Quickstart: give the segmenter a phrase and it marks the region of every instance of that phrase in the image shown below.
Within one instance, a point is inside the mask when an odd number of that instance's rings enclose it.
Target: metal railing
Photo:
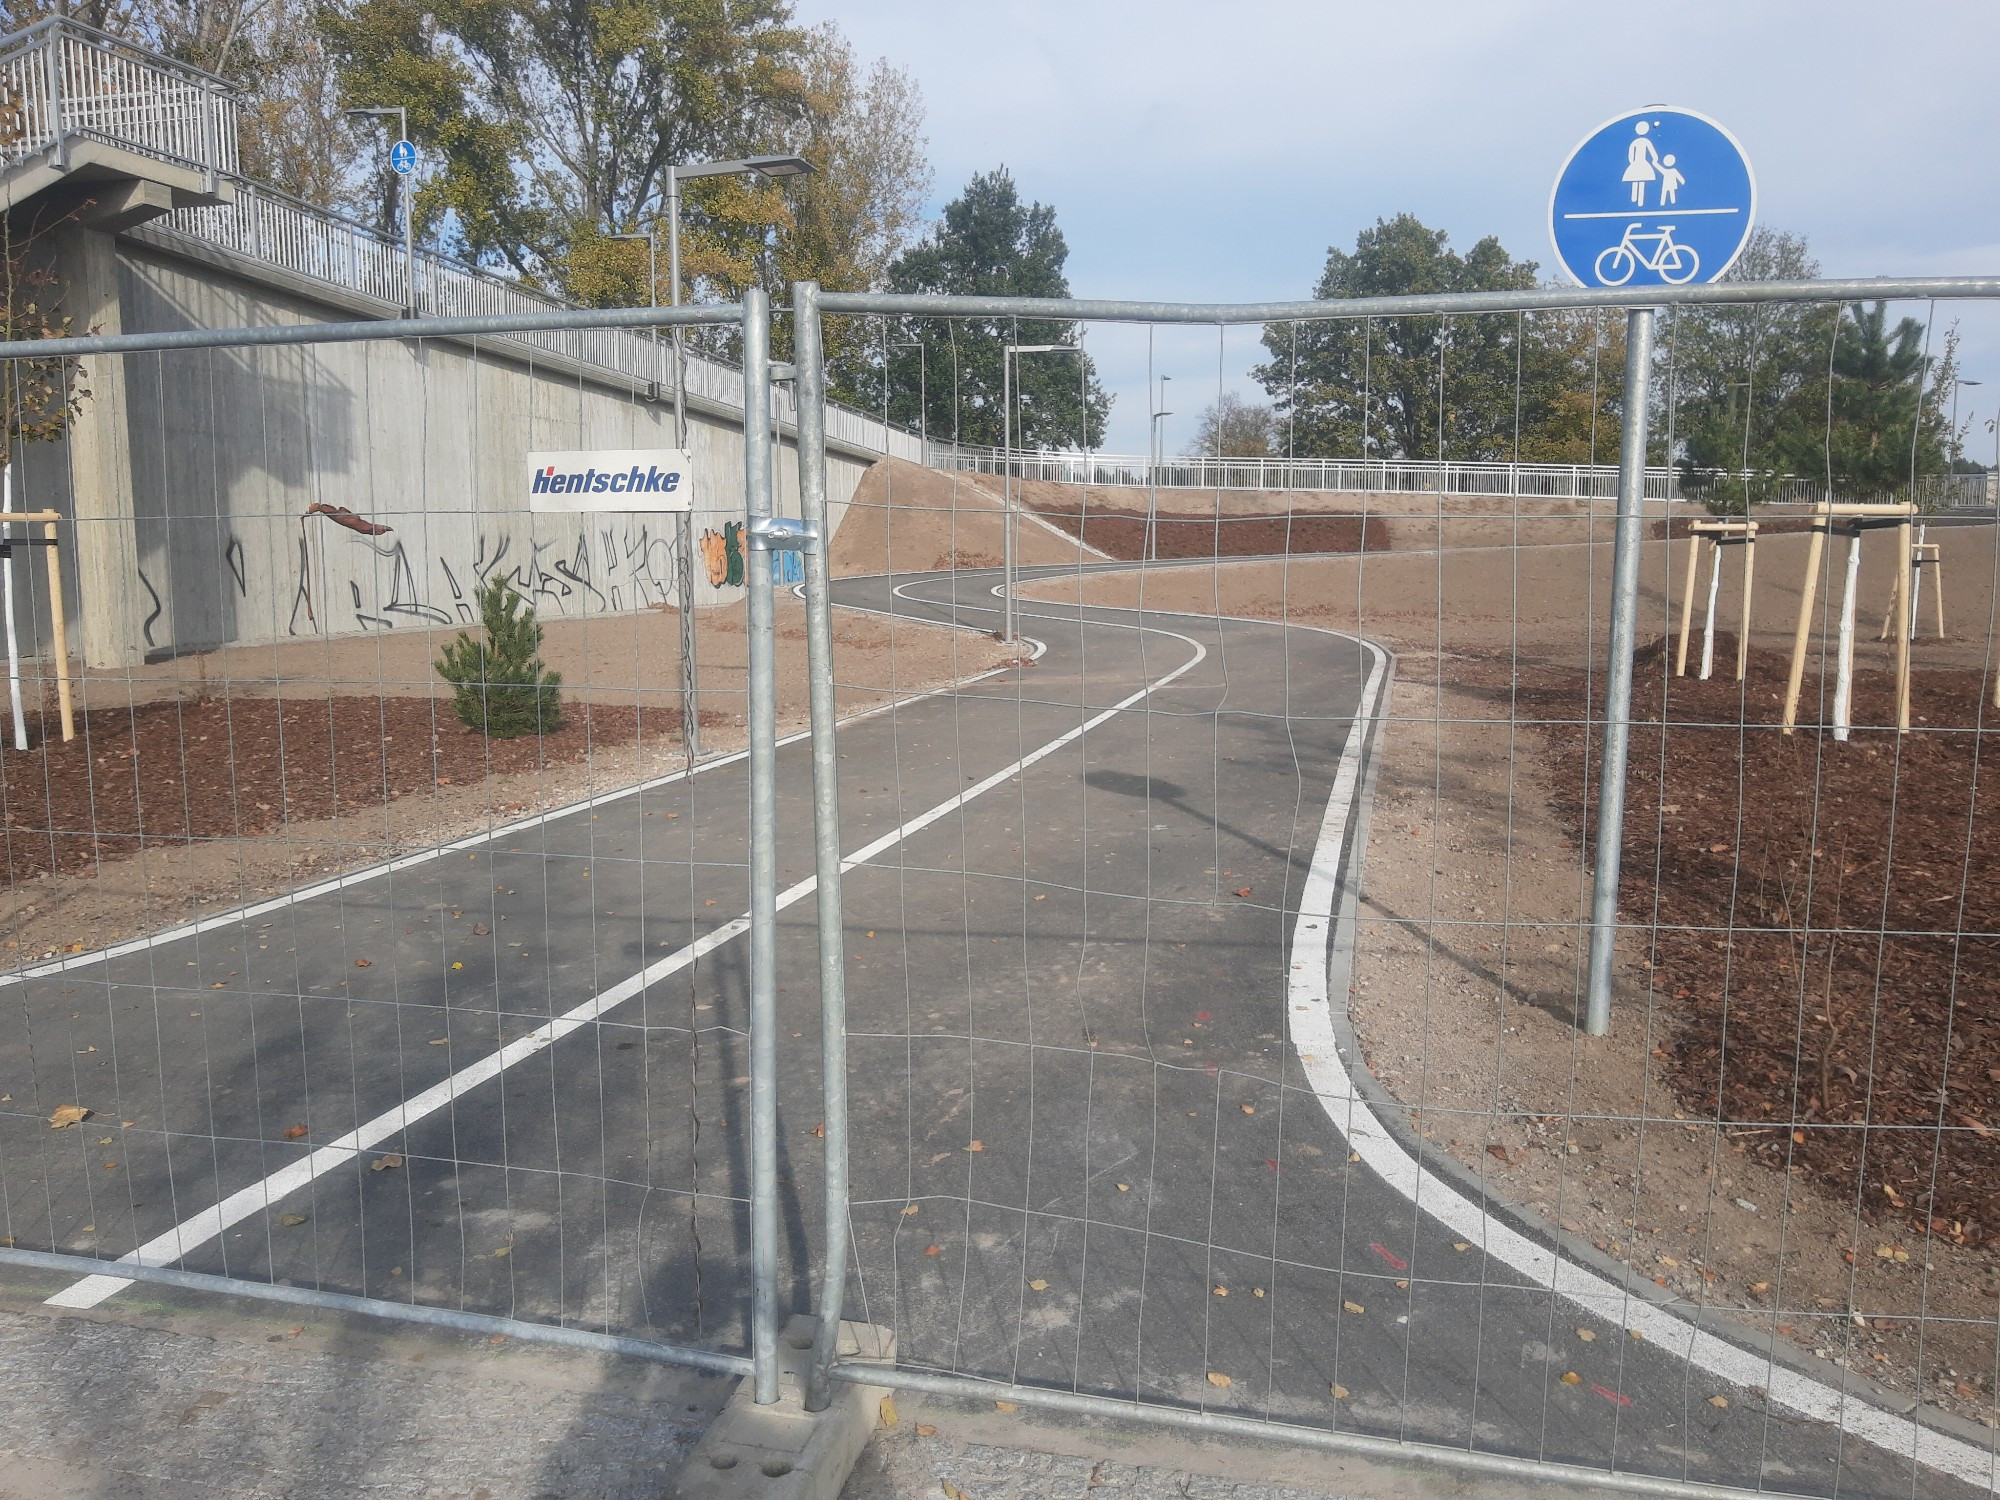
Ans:
[[[238,95],[227,81],[61,16],[34,25],[0,45],[0,163],[10,164],[36,152],[54,147],[59,165],[68,139],[93,136],[161,160],[229,176],[238,171]]]
[[[1016,478],[1111,488],[1218,489],[1363,493],[1436,493],[1565,499],[1609,499],[1617,495],[1617,466],[1533,463],[1175,456],[1156,463],[1141,455],[1015,451],[1011,470]],[[1859,494],[1814,479],[1788,478],[1759,488],[1759,504],[1814,504],[1825,498],[1843,501],[1912,501],[1927,509],[1981,509],[1996,504],[1996,475],[1989,473],[1924,475],[1892,492]],[[1693,499],[1743,481],[1742,474],[1690,475],[1677,468],[1654,465],[1645,470],[1647,499]],[[925,449],[925,463],[943,470],[999,475],[1007,469],[1003,449],[932,442]]]
[[[1012,469],[1017,478],[1108,487],[1433,493],[1534,496],[1552,498],[1612,498],[1617,493],[1617,466],[1523,463],[1261,458],[1170,457],[1155,464],[1142,455],[1014,452]],[[933,443],[927,449],[926,463],[950,471],[999,474],[1006,468],[1002,449]],[[1647,470],[1647,497],[1655,499],[1680,498],[1678,472],[1664,466]]]

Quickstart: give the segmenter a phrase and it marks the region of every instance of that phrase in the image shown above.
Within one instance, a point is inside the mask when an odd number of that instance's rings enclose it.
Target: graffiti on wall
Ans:
[[[394,628],[400,622],[446,625],[477,621],[476,593],[495,577],[503,578],[538,610],[563,614],[631,611],[669,603],[676,573],[672,522],[653,516],[583,516],[573,535],[524,539],[509,531],[476,533],[470,557],[435,556],[442,589],[424,587],[429,570],[420,570],[394,529],[338,507],[315,505],[301,517],[288,630],[293,636],[345,630]],[[346,600],[332,603],[330,578],[345,578]],[[735,582],[741,583],[740,535],[732,540],[737,556]],[[239,560],[243,549],[231,538]]]

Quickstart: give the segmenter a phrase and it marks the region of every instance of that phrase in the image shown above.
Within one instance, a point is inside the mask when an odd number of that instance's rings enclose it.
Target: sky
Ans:
[[[1488,233],[1553,276],[1547,221],[1549,189],[1570,149],[1601,122],[1651,102],[1687,106],[1719,120],[1745,145],[1757,177],[1760,222],[1807,235],[1826,276],[2000,274],[2000,88],[2000,7],[1989,0],[1699,0],[1624,6],[1557,0],[1120,0],[794,0],[803,21],[835,20],[864,56],[883,56],[915,77],[926,97],[936,212],[976,172],[1005,164],[1025,197],[1053,205],[1070,249],[1068,276],[1076,296],[1232,301],[1309,296],[1331,244],[1347,249],[1375,219],[1409,210],[1464,249]],[[1152,373],[1172,375],[1163,430],[1169,452],[1192,440],[1195,413],[1223,387],[1258,395],[1243,374],[1256,357],[1255,332],[1161,331],[1151,341]],[[1099,326],[1086,335],[1114,404],[1106,449],[1141,453],[1147,446],[1147,335]],[[2000,305],[1940,308],[1940,324],[1960,318],[1966,411],[1985,422],[2000,405]],[[1990,458],[1993,437],[1980,431],[1967,454]]]

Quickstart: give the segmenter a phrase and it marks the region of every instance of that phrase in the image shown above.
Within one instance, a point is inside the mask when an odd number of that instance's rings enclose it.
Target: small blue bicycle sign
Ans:
[[[407,139],[399,139],[392,146],[390,152],[390,163],[394,171],[402,175],[409,175],[415,170],[417,156],[416,147]]]
[[[1551,238],[1563,269],[1583,286],[1676,285],[1720,279],[1741,252],[1754,222],[1755,182],[1746,154],[1725,127],[1691,110],[1655,105],[1613,119],[1591,133],[1569,154],[1549,201]]]

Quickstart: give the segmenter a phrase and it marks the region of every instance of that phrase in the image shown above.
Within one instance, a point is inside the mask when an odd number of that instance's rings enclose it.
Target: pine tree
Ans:
[[[462,630],[435,663],[439,675],[454,685],[453,708],[467,728],[501,739],[554,731],[561,724],[560,673],[545,670],[539,654],[543,633],[532,609],[504,578],[494,577],[479,593],[483,639]]]

